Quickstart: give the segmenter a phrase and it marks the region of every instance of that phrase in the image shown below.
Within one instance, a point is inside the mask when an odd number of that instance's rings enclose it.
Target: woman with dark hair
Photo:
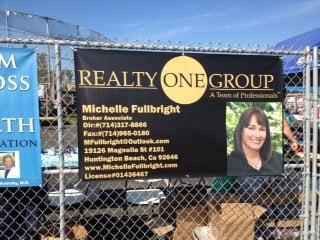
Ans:
[[[282,165],[282,156],[278,153],[272,150],[269,122],[265,113],[260,108],[249,108],[241,114],[239,121],[234,132],[234,150],[228,157],[227,167],[228,175],[231,176],[258,175],[278,175],[282,173],[283,166]]]

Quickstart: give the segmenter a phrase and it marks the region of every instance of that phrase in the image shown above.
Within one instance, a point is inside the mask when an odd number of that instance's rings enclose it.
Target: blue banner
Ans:
[[[0,143],[0,187],[41,186],[42,180],[40,154],[40,133],[38,95],[37,68],[36,54],[33,50],[24,48],[19,49],[9,48],[0,48]]]

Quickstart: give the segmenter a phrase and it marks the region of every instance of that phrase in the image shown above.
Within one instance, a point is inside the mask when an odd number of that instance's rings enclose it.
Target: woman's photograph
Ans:
[[[272,103],[268,102],[256,103],[234,102],[232,103],[228,103],[226,111],[227,127],[227,132],[228,136],[227,141],[227,154],[228,152],[227,172],[229,176],[276,175],[280,175],[283,171],[282,140],[282,103]]]

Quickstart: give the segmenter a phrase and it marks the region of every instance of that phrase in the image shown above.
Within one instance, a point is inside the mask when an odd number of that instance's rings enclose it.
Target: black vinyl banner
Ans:
[[[262,175],[280,175],[283,169],[282,148],[282,63],[280,57],[274,56],[204,54],[182,54],[177,53],[106,50],[79,49],[75,50],[75,62],[78,114],[78,128],[80,176],[83,180],[98,180],[183,177]]]

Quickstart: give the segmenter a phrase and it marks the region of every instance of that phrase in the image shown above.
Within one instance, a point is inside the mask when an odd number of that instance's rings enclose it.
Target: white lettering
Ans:
[[[15,58],[13,54],[12,53],[7,63],[3,55],[1,53],[0,56],[0,67],[1,69],[3,65],[7,70],[11,64],[11,66],[13,69],[17,69]]]

